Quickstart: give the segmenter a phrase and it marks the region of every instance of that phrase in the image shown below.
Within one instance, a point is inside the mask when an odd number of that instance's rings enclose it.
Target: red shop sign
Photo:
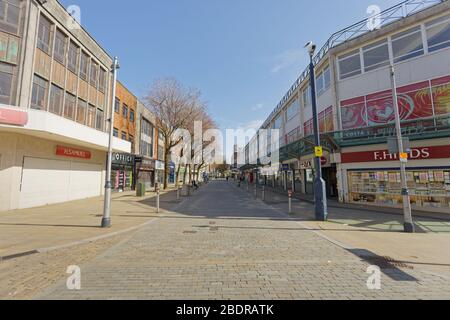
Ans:
[[[71,148],[69,147],[57,146],[56,155],[74,158],[87,159],[91,159],[91,152],[88,151]]]
[[[343,163],[375,162],[392,161],[399,161],[398,154],[390,154],[388,150],[380,150],[378,151],[367,151],[363,152],[343,153],[341,158]],[[425,147],[413,148],[409,154],[409,160],[441,159],[450,158],[450,145],[445,146]]]
[[[3,108],[0,108],[0,124],[12,125],[19,126],[25,126],[28,122],[28,113],[23,111],[16,110]]]

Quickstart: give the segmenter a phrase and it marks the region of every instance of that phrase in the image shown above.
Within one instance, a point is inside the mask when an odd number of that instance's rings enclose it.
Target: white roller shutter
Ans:
[[[93,197],[101,195],[102,169],[100,165],[90,164],[71,161],[55,160],[25,157],[23,168],[20,201],[19,208],[28,208]]]

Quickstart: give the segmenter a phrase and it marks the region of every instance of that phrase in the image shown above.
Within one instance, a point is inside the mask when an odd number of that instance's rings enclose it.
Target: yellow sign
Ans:
[[[404,163],[408,162],[408,153],[400,153],[400,161]]]
[[[323,157],[323,147],[319,146],[321,147],[315,147],[315,156],[318,157]]]

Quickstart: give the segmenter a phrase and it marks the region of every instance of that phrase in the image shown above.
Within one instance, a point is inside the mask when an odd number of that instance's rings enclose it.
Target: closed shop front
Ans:
[[[102,187],[102,165],[91,164],[68,160],[59,160],[25,157],[23,166],[21,191],[20,196],[20,208],[27,208],[93,197],[100,196]]]
[[[136,181],[138,184],[143,183],[145,186],[147,190],[153,187],[154,187],[155,177],[155,160],[149,158],[143,157],[136,157],[135,161],[136,169]]]

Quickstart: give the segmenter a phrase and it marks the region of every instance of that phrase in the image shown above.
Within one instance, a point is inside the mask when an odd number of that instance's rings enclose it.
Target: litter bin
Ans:
[[[143,183],[139,183],[137,186],[136,192],[136,196],[139,197],[144,197],[146,193],[146,191],[145,184]]]

